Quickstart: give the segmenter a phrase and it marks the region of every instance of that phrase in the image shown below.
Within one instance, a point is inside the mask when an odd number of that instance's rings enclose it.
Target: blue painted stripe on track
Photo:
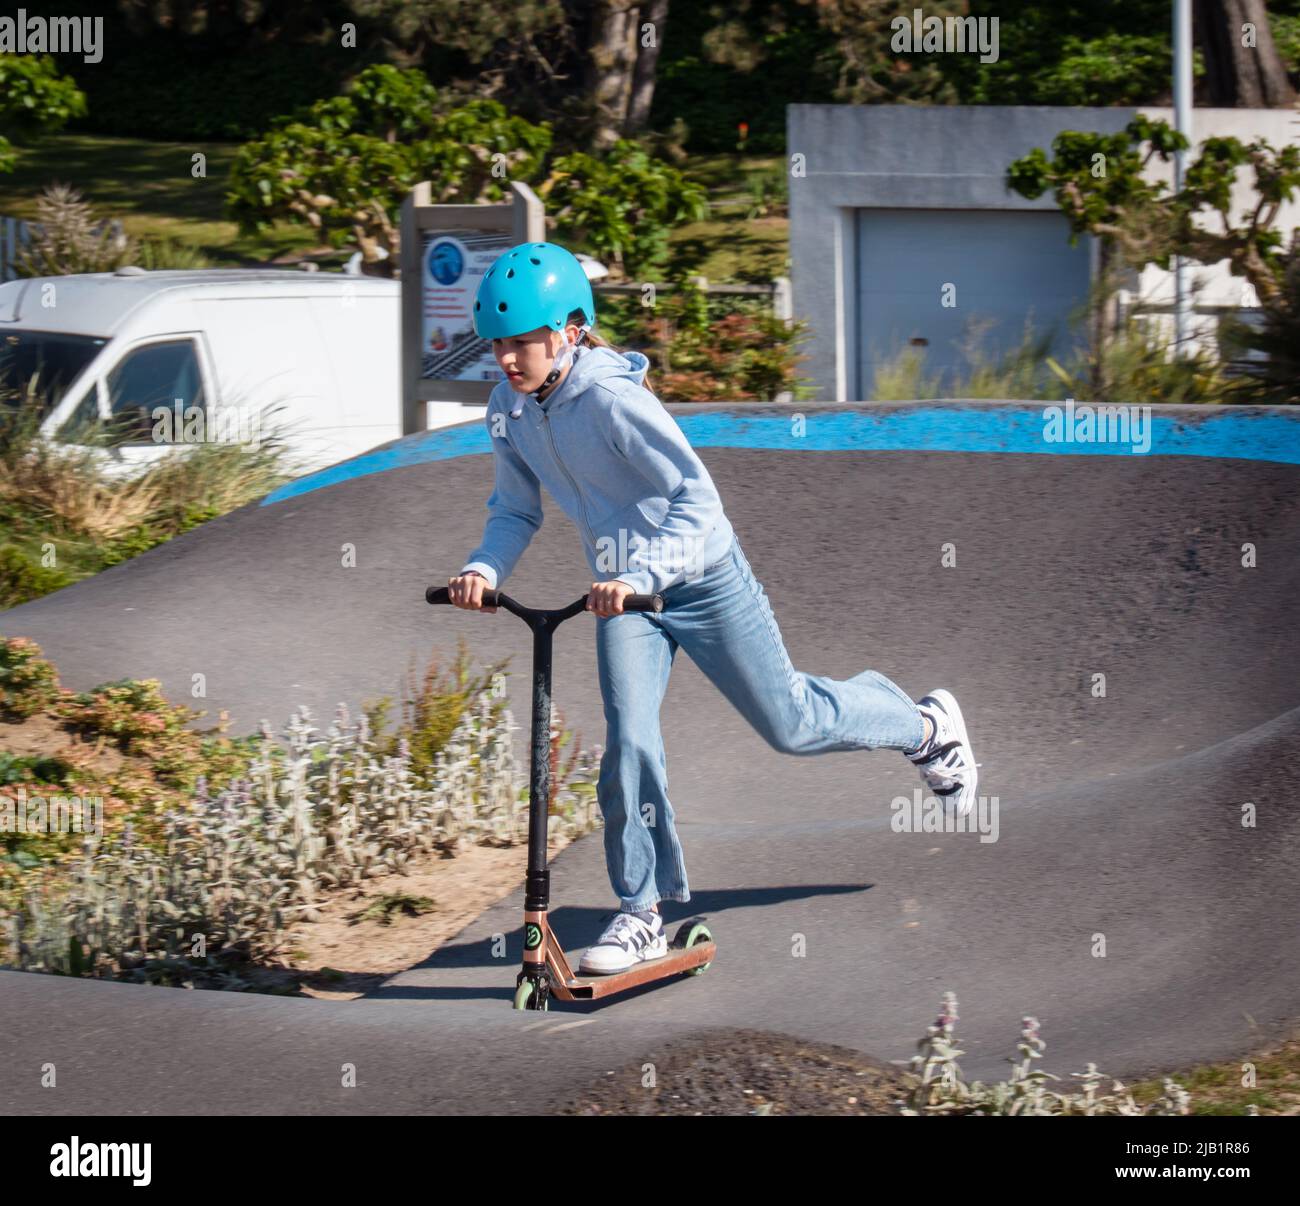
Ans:
[[[973,409],[937,406],[878,411],[814,411],[805,415],[803,435],[794,435],[792,414],[749,414],[725,411],[675,417],[693,446],[749,448],[788,451],[946,451],[950,452],[1120,456],[1153,455],[1196,456],[1300,464],[1300,412],[1257,415],[1228,409],[1210,411],[1195,419],[1151,413],[1149,453],[1143,454],[1126,445],[1111,443],[1047,442],[1044,436],[1045,408]],[[298,479],[269,494],[260,505],[269,505],[339,483],[403,466],[491,452],[487,430],[480,422],[427,432]]]

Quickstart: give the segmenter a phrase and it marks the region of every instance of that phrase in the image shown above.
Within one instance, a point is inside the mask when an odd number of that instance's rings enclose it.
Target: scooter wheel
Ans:
[[[700,942],[712,940],[712,935],[708,928],[703,923],[689,922],[681,926],[674,937],[673,945],[680,948],[688,948]],[[685,974],[692,975],[700,975],[711,965],[711,961],[694,968],[688,969]]]
[[[520,982],[514,997],[514,1009],[519,1010],[535,1010],[548,1011],[549,1000],[542,1000],[540,1006],[535,1001],[536,985],[531,981],[526,979]]]

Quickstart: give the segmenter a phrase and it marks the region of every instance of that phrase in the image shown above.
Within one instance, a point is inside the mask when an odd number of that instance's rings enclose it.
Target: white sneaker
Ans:
[[[661,957],[667,954],[667,941],[661,916],[654,912],[649,924],[631,912],[616,912],[598,941],[584,953],[579,968],[579,974],[607,974],[625,971],[638,962]]]
[[[975,803],[978,779],[977,767],[959,706],[953,696],[946,690],[938,689],[923,697],[916,705],[932,724],[931,739],[926,745],[905,755],[919,768],[923,780],[932,794],[945,802],[955,803],[957,815],[967,815]]]

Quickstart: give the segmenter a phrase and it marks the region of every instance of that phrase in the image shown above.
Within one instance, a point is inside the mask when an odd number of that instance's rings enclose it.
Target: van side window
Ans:
[[[114,443],[154,444],[155,408],[163,407],[172,413],[171,428],[174,443],[182,434],[186,410],[196,406],[207,414],[200,371],[192,340],[185,339],[146,345],[128,354],[107,376]]]
[[[99,427],[98,391],[93,381],[76,409],[60,427],[56,436],[58,440],[66,442],[79,442],[82,436]]]

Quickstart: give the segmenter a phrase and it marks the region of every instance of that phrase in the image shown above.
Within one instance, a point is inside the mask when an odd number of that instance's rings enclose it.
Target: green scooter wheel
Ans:
[[[540,1007],[533,1003],[533,997],[537,987],[533,982],[526,979],[519,984],[514,997],[514,1009],[518,1010],[537,1009],[548,1011],[548,1000],[543,1000]]]
[[[688,948],[700,942],[712,940],[712,935],[708,928],[702,923],[686,923],[678,931],[674,939],[674,946],[682,948]],[[701,974],[711,966],[711,961],[687,970],[686,974],[694,976]]]

